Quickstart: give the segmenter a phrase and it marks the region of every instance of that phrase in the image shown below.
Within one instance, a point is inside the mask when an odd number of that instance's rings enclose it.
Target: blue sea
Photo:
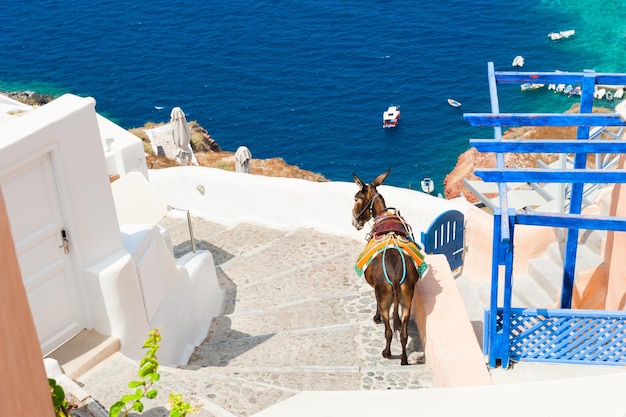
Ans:
[[[332,180],[351,181],[353,171],[367,182],[388,168],[393,169],[386,184],[417,188],[424,176],[435,180],[435,193],[443,193],[443,178],[454,168],[458,155],[468,149],[470,137],[493,137],[492,130],[472,127],[461,118],[464,112],[488,112],[490,108],[486,63],[493,61],[497,70],[512,70],[511,63],[516,54],[525,57],[524,71],[579,71],[626,72],[626,8],[621,0],[532,0],[520,1],[474,0],[447,0],[424,2],[410,0],[380,1],[362,0],[208,1],[38,0],[4,3],[0,21],[4,33],[0,54],[0,91],[30,90],[57,95],[68,93],[96,98],[97,111],[125,128],[141,127],[147,122],[168,122],[171,108],[180,105],[189,118],[204,126],[223,149],[233,151],[245,144],[256,158],[278,157]],[[502,112],[559,112],[567,110],[575,100],[545,91],[521,92],[517,87],[501,90],[500,105]],[[397,129],[382,129],[382,112],[391,104],[401,105],[402,117]],[[559,42],[548,41],[549,31],[576,29],[575,37]],[[450,96],[463,103],[461,108],[451,108],[446,101]]]

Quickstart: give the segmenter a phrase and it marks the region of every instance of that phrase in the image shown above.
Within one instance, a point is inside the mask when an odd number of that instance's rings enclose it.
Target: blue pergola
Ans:
[[[587,153],[626,154],[626,140],[589,140],[592,126],[626,126],[617,113],[592,113],[594,90],[597,85],[626,85],[626,74],[603,74],[588,70],[576,73],[495,71],[493,63],[488,63],[488,78],[492,113],[468,113],[463,116],[472,126],[493,126],[494,139],[470,139],[470,145],[482,152],[494,152],[496,156],[496,168],[475,170],[482,181],[499,183],[499,207],[494,212],[493,250],[490,305],[485,314],[483,347],[490,367],[500,366],[507,368],[511,361],[532,361],[622,365],[626,364],[626,311],[571,310],[579,229],[626,231],[626,218],[583,215],[582,210],[584,184],[605,183],[626,183],[626,171],[613,169],[586,169]],[[532,225],[567,229],[562,284],[560,309],[512,308],[512,273],[514,253],[514,231],[516,225]],[[500,113],[497,88],[498,84],[521,84],[525,83],[556,84],[568,84],[581,87],[579,114]],[[553,183],[572,184],[568,212],[553,213],[516,211],[508,207],[506,182]],[[506,168],[504,162],[504,153],[549,153],[574,154],[573,169],[534,168],[530,169]],[[575,140],[502,140],[502,126],[577,126],[577,135]],[[499,285],[504,286],[502,305],[498,301]]]

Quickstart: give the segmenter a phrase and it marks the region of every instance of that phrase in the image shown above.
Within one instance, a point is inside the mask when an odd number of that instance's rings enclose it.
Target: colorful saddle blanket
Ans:
[[[368,242],[364,249],[358,257],[355,267],[357,275],[361,276],[367,267],[376,256],[391,248],[395,250],[400,250],[411,257],[421,278],[428,267],[418,246],[414,240],[411,227],[395,208],[386,208],[374,221],[372,229],[367,238]]]
[[[374,258],[388,249],[400,250],[411,257],[421,278],[429,266],[424,260],[424,256],[415,242],[411,239],[403,236],[399,236],[394,233],[389,233],[378,238],[372,236],[357,259],[355,270],[358,276],[362,276],[365,270]]]

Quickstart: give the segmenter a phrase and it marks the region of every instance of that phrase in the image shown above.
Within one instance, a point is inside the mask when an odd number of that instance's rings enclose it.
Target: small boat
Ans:
[[[448,104],[453,107],[460,107],[461,105],[461,103],[456,100],[455,100],[451,98],[447,99]]]
[[[574,35],[575,34],[575,30],[565,30],[567,31],[552,32],[548,34],[549,39],[553,41],[559,40],[566,39]]]
[[[516,56],[513,61],[512,63],[512,67],[513,66],[523,67],[524,63],[524,58],[521,56]]]
[[[424,178],[421,182],[421,185],[422,191],[429,194],[433,192],[434,190],[434,183],[431,178],[426,177],[428,178]]]
[[[616,99],[621,99],[623,97],[624,93],[624,89],[622,87],[615,92],[614,97]]]
[[[613,92],[609,90],[608,92],[607,90],[605,96],[608,101],[612,101],[614,97]]]
[[[387,110],[383,114],[383,128],[395,128],[397,125],[400,118],[400,106],[394,105],[393,106],[389,106]]]
[[[534,84],[529,83],[525,83],[520,85],[521,90],[524,91],[533,90],[541,88],[545,86],[545,84],[538,84],[532,83]]]
[[[606,91],[606,89],[602,88],[598,89],[597,88],[594,92],[594,98],[596,99],[600,99],[600,100],[604,98]]]

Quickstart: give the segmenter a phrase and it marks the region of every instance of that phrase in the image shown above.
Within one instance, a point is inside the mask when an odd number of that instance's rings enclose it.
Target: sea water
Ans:
[[[351,181],[354,172],[367,182],[388,168],[393,170],[385,183],[417,189],[422,178],[431,177],[436,184],[435,193],[443,193],[442,180],[455,166],[458,155],[468,149],[470,137],[494,137],[491,129],[470,127],[462,113],[490,112],[486,63],[494,62],[496,70],[512,70],[511,64],[516,54],[525,57],[524,71],[579,71],[626,72],[626,9],[621,1],[571,0],[528,0],[523,2],[442,0],[437,2],[349,0],[224,1],[99,1],[55,0],[4,3],[0,23],[4,33],[0,56],[0,91],[30,90],[57,95],[69,93],[96,98],[97,111],[125,128],[142,127],[146,121],[166,122],[174,105],[182,107],[188,118],[205,127],[225,151],[245,144],[256,158],[281,157],[288,163],[322,174],[330,180]],[[500,107],[503,112],[563,112],[573,104],[575,99],[542,90],[523,92],[516,88],[501,88]],[[400,125],[394,129],[382,129],[382,112],[391,104],[401,105]],[[548,41],[548,32],[575,29],[575,37],[559,42]],[[461,108],[453,108],[446,103],[449,97],[462,102]]]

